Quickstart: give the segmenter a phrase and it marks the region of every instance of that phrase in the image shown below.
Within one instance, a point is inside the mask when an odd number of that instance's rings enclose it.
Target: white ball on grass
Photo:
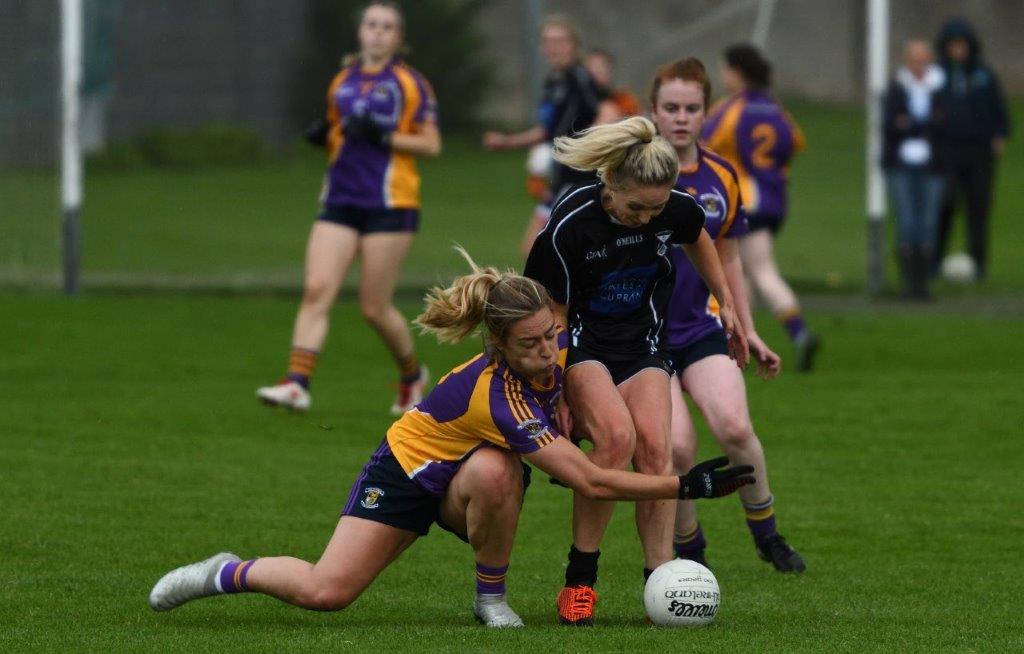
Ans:
[[[691,560],[675,559],[656,567],[646,583],[644,593],[645,608],[650,619],[656,625],[664,627],[675,627],[698,626],[710,623],[718,612],[720,601],[720,589],[714,574],[704,566]]]

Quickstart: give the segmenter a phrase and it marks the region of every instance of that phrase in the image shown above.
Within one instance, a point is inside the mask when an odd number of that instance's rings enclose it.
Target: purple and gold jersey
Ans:
[[[804,135],[792,118],[771,95],[761,91],[747,90],[726,99],[711,110],[711,114],[703,129],[703,141],[708,147],[725,157],[736,169],[740,180],[741,192],[749,215],[785,216],[787,209],[787,185],[790,163],[795,154],[805,147]]]
[[[332,81],[327,96],[330,130],[328,138],[329,165],[322,200],[325,205],[336,206],[346,205],[366,209],[419,209],[420,179],[414,157],[374,143],[346,139],[342,131],[342,121],[345,116],[366,113],[385,131],[403,134],[417,133],[424,124],[437,122],[437,105],[431,86],[422,75],[398,59],[392,59],[382,69],[371,71],[363,68],[359,62],[344,68]]]
[[[409,477],[428,493],[443,495],[463,460],[480,447],[491,444],[522,454],[532,453],[551,443],[559,435],[554,423],[553,414],[560,394],[568,344],[567,333],[558,334],[560,354],[551,385],[545,388],[523,378],[503,363],[492,363],[484,353],[456,368],[443,377],[424,400],[394,423],[387,433],[387,440],[393,454]]]
[[[705,211],[705,227],[712,239],[741,237],[749,231],[741,197],[739,179],[733,166],[722,157],[702,147],[698,147],[698,162],[694,167],[680,170],[676,188],[694,197]],[[684,348],[720,328],[718,303],[691,262],[679,248],[672,248],[672,255],[676,268],[675,285],[667,316],[667,341],[670,349]]]

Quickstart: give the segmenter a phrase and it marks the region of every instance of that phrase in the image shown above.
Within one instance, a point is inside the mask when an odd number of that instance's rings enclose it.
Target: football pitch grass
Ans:
[[[569,542],[569,494],[538,473],[527,495],[509,576],[510,601],[528,624],[525,630],[492,633],[472,621],[473,563],[469,547],[437,528],[400,558],[352,607],[336,615],[306,612],[258,595],[202,600],[163,615],[152,612],[145,601],[152,584],[168,569],[229,548],[243,556],[291,554],[315,561],[330,535],[351,483],[387,429],[392,374],[385,351],[350,303],[340,304],[314,386],[315,408],[305,416],[259,406],[252,391],[281,373],[295,304],[293,299],[94,295],[70,301],[53,295],[0,293],[0,470],[0,651],[490,651],[1019,651],[1024,545],[1021,375],[1024,371],[1020,318],[863,310],[810,314],[826,340],[818,370],[808,376],[787,372],[771,383],[748,376],[752,416],[767,450],[781,531],[804,553],[810,569],[802,577],[782,576],[756,558],[735,497],[701,503],[700,511],[723,596],[722,608],[711,627],[666,631],[643,625],[639,550],[630,505],[620,504],[602,550],[597,628],[570,629],[557,626],[554,608]],[[439,374],[475,352],[477,341],[452,348],[420,339],[424,360]],[[761,315],[762,334],[788,355],[778,328]],[[717,446],[702,432],[701,457],[717,455]]]
[[[107,170],[88,168],[82,217],[82,265],[86,288],[205,288],[209,289],[294,288],[300,283],[302,257],[324,169],[323,156],[301,143],[292,157],[259,165],[232,168]],[[799,287],[849,292],[863,288],[866,262],[864,204],[863,124],[861,112],[849,108],[801,103],[790,105],[807,134],[808,148],[793,164],[791,216],[778,243],[780,267]],[[442,157],[422,163],[424,205],[422,228],[403,272],[403,286],[420,287],[460,268],[449,247],[460,241],[480,262],[517,266],[519,241],[532,208],[525,191],[524,152],[486,153],[472,139],[447,137]],[[60,265],[58,185],[53,174],[0,171],[0,286],[56,286]],[[991,223],[991,269],[982,293],[1002,295],[1024,289],[1024,269],[1017,264],[1024,245],[1024,200],[1019,188],[1024,177],[1024,148],[1013,142],[999,167]],[[964,220],[958,217],[954,240],[955,249],[962,249]],[[1024,105],[1014,104],[1016,124],[1024,124]],[[893,259],[886,255],[890,279],[896,280]]]

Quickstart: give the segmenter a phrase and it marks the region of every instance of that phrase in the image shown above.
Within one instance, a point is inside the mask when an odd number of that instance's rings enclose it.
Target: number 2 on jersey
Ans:
[[[759,123],[751,130],[751,139],[755,144],[751,156],[752,163],[759,168],[769,168],[773,167],[775,163],[771,153],[776,144],[778,139],[778,135],[774,126],[768,123]]]

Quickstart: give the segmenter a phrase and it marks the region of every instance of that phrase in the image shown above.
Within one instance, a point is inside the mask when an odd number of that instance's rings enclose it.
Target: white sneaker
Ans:
[[[232,553],[220,553],[205,560],[178,568],[166,574],[155,584],[149,596],[149,604],[154,611],[168,611],[189,601],[218,594],[217,574],[226,562],[241,561],[240,557]]]
[[[256,393],[259,400],[268,405],[280,406],[297,411],[307,411],[311,405],[311,396],[309,392],[294,380],[284,379],[276,385],[258,388]]]
[[[522,620],[509,606],[504,595],[478,595],[474,602],[474,615],[479,622],[489,628],[516,628],[525,626]]]
[[[410,410],[417,404],[422,401],[424,391],[429,381],[429,371],[426,366],[421,365],[419,378],[414,382],[407,384],[400,383],[398,393],[390,410],[392,415],[396,416],[401,415]]]

